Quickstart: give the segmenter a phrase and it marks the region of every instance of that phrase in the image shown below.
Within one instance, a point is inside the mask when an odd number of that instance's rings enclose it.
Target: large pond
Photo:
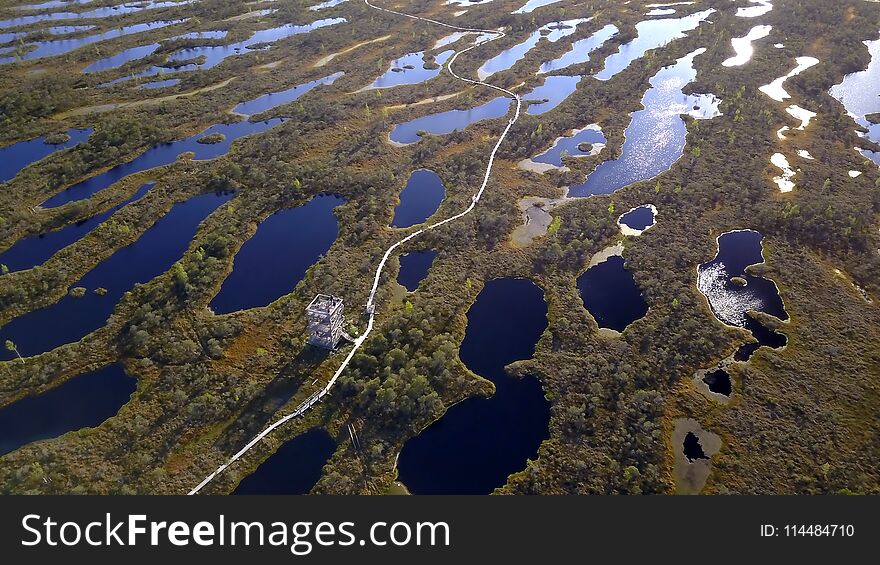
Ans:
[[[509,69],[516,63],[525,57],[527,53],[537,46],[542,38],[551,42],[555,42],[576,32],[579,24],[587,22],[592,18],[582,18],[551,23],[545,25],[533,32],[523,41],[488,60],[478,69],[477,73],[480,80],[484,80],[495,73]]]
[[[400,256],[399,260],[400,264],[400,268],[397,279],[398,283],[406,288],[410,292],[415,291],[421,282],[427,276],[432,265],[437,255],[437,251],[433,250],[425,250],[421,251],[411,252]]]
[[[222,156],[228,152],[233,142],[244,136],[264,131],[282,122],[284,118],[273,118],[268,120],[253,122],[246,119],[236,123],[215,125],[191,137],[170,143],[160,144],[148,150],[131,161],[116,166],[105,172],[75,184],[44,202],[42,206],[48,208],[54,208],[70,202],[87,198],[108,187],[125,177],[135,173],[172,163],[182,154],[192,152],[194,159],[207,160]],[[317,86],[331,84],[343,73],[336,74],[303,84],[278,93],[268,94],[236,106],[234,112],[247,116],[262,112],[293,101]],[[216,143],[200,143],[199,139],[214,134],[222,134],[222,140]]]
[[[767,278],[750,274],[747,267],[764,263],[762,248],[763,235],[753,230],[739,230],[722,234],[718,239],[718,252],[713,260],[698,267],[698,288],[706,297],[715,316],[723,323],[748,329],[759,342],[745,345],[735,356],[737,360],[746,360],[761,345],[777,348],[786,345],[786,336],[765,327],[747,313],[752,310],[769,314],[781,320],[788,320],[788,315],[775,283]]]
[[[88,427],[95,427],[116,414],[136,390],[137,381],[125,373],[121,364],[114,364],[104,368],[74,377],[62,384],[42,394],[27,397],[6,407],[0,408],[0,456],[32,442],[57,437],[68,432]]]
[[[595,76],[600,80],[608,80],[625,69],[635,60],[643,56],[648,50],[660,47],[676,39],[684,37],[687,32],[695,29],[716,10],[710,9],[679,18],[657,19],[643,21],[636,24],[637,37],[619,48],[618,52],[609,56],[605,61],[603,70]]]
[[[161,43],[153,43],[151,44],[138,46],[127,49],[115,54],[96,61],[83,69],[84,73],[100,72],[117,68],[130,61],[140,59],[152,54],[161,47]]]
[[[336,450],[336,443],[324,428],[314,428],[287,442],[257,468],[253,473],[242,480],[234,491],[233,495],[301,495],[309,493],[320,478],[322,469]]]
[[[420,141],[422,132],[427,134],[442,135],[463,129],[472,124],[482,120],[499,118],[507,114],[513,99],[505,97],[498,97],[482,105],[466,110],[453,110],[425,116],[395,126],[389,135],[390,141],[401,144],[410,144]]]
[[[433,171],[426,169],[419,169],[412,173],[400,195],[400,200],[395,209],[393,219],[391,223],[392,227],[405,228],[422,223],[435,213],[445,197],[445,188],[439,176]]]
[[[47,138],[43,136],[32,140],[19,142],[7,147],[0,148],[0,183],[10,181],[23,169],[57,151],[71,147],[88,139],[92,132],[92,129],[70,129],[65,134],[69,139],[61,143],[55,144],[46,143]]]
[[[338,222],[333,210],[345,201],[337,196],[323,195],[314,198],[305,205],[276,212],[261,223],[252,237],[247,240],[235,256],[232,271],[225,280],[219,292],[209,306],[216,313],[225,313],[250,308],[265,306],[290,293],[304,277],[308,269],[330,249],[338,234]]]
[[[0,264],[5,265],[9,271],[16,271],[28,269],[43,263],[61,249],[79,240],[96,227],[108,219],[117,211],[123,207],[143,197],[155,183],[150,182],[143,185],[128,199],[107,211],[77,223],[71,224],[57,230],[24,238],[18,241],[0,254]]]
[[[24,357],[48,351],[66,343],[75,342],[104,325],[122,296],[136,284],[146,282],[167,271],[186,251],[201,222],[220,205],[232,198],[231,194],[220,195],[211,193],[194,197],[185,202],[177,204],[131,245],[119,249],[71,286],[86,288],[85,295],[78,297],[68,294],[55,304],[26,314],[14,319],[0,329],[0,342],[11,339]],[[0,354],[3,359],[13,358],[14,354],[4,350]],[[96,289],[105,289],[106,292],[95,293]]]
[[[632,322],[644,317],[648,308],[636,283],[633,276],[625,267],[623,256],[613,255],[605,260],[588,268],[577,280],[577,286],[584,305],[594,318],[600,328],[606,328],[621,332]]]
[[[530,102],[525,112],[530,115],[541,115],[555,108],[571,95],[576,89],[582,77],[578,76],[551,76],[546,78],[543,84],[530,92],[522,96],[523,101]]]
[[[146,31],[158,29],[183,22],[183,20],[167,20],[147,23],[130,25],[101,33],[78,38],[51,40],[33,43],[34,48],[28,52],[0,58],[0,65],[21,60],[28,60],[60,55],[81,47],[102,41]]]
[[[497,391],[491,398],[469,398],[449,408],[446,414],[404,445],[398,460],[399,478],[413,494],[487,494],[504,485],[509,475],[525,468],[528,460],[535,457],[542,441],[548,437],[550,406],[537,379],[532,377],[518,379],[507,376],[504,367],[514,361],[531,358],[536,344],[547,325],[547,307],[541,289],[527,279],[498,279],[488,282],[467,314],[468,326],[459,353],[461,360],[470,370],[494,383]]]
[[[583,183],[571,187],[569,195],[583,197],[598,194],[608,194],[630,184],[652,178],[668,170],[683,155],[687,131],[682,115],[686,114],[698,119],[709,119],[719,115],[718,106],[721,101],[712,95],[685,95],[681,90],[697,76],[693,64],[694,58],[706,50],[699,49],[680,59],[673,65],[662,68],[650,81],[651,86],[642,99],[643,109],[633,113],[631,122],[625,131],[625,140],[620,158],[601,163]]]
[[[410,53],[391,62],[389,69],[364,89],[381,89],[404,85],[419,84],[439,75],[442,70],[442,65],[454,54],[454,50],[446,50],[436,55],[433,60],[434,64],[429,66],[426,60],[424,52]]]
[[[543,63],[540,67],[539,74],[546,73],[566,68],[576,64],[583,64],[589,61],[591,52],[601,47],[608,40],[616,35],[619,31],[617,27],[611,24],[608,24],[588,37],[577,41],[573,42],[571,49],[559,57],[550,61]]]

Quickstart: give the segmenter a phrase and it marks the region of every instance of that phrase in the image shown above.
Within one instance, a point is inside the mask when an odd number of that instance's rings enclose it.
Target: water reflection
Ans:
[[[682,156],[685,145],[687,130],[681,116],[685,114],[697,119],[710,119],[720,114],[718,110],[720,100],[712,95],[684,95],[682,89],[696,77],[696,70],[693,66],[694,57],[704,53],[706,49],[699,49],[678,60],[674,65],[662,68],[650,81],[651,87],[645,94],[642,100],[643,109],[633,113],[631,122],[625,131],[625,140],[620,158],[601,163],[589,176],[585,182],[571,187],[569,195],[582,197],[597,194],[608,194],[632,183],[652,178],[668,169]]]
[[[702,21],[706,20],[716,10],[710,9],[675,19],[658,19],[642,21],[636,24],[637,37],[631,41],[621,46],[617,53],[611,55],[606,59],[603,70],[595,76],[600,80],[608,80],[625,69],[635,60],[643,56],[648,50],[660,47],[676,39],[685,37],[686,32],[696,29]]]

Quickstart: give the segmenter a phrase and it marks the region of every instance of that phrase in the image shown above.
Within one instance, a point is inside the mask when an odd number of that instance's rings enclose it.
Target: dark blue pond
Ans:
[[[625,267],[623,256],[612,256],[606,260],[590,268],[577,279],[577,286],[584,305],[594,318],[600,328],[608,328],[621,332],[632,322],[645,316],[648,308],[632,275]]]
[[[392,227],[404,228],[422,223],[435,213],[445,197],[445,188],[439,176],[433,171],[426,169],[419,169],[412,173],[400,195],[400,200],[395,210],[392,222]]]
[[[168,270],[186,251],[201,222],[220,205],[231,198],[232,194],[220,195],[211,193],[198,196],[174,206],[134,243],[118,250],[70,287],[83,287],[88,290],[82,298],[76,298],[68,294],[55,304],[16,318],[0,329],[0,343],[8,339],[14,342],[23,356],[35,355],[78,340],[104,325],[120,298],[136,284],[147,282]],[[14,355],[4,349],[0,355],[7,360]],[[106,288],[106,295],[100,296],[93,291],[98,288]]]
[[[551,76],[546,78],[543,84],[522,97],[523,101],[536,101],[536,103],[529,104],[526,113],[530,115],[541,115],[555,108],[571,95],[576,89],[582,77],[578,76]]]
[[[20,142],[0,149],[0,182],[6,182],[14,178],[21,170],[55,152],[75,145],[86,140],[92,134],[92,129],[70,129],[66,133],[71,139],[63,143],[55,145],[45,143],[46,137],[40,137],[32,140]]]
[[[54,438],[69,432],[88,427],[95,427],[116,414],[123,405],[129,401],[137,386],[137,380],[127,375],[121,364],[114,364],[104,368],[74,377],[62,384],[40,395],[26,397],[18,402],[0,409],[0,455],[4,455],[29,443],[40,440]]]
[[[97,226],[104,222],[120,209],[144,196],[155,183],[150,182],[143,185],[127,200],[105,212],[77,223],[72,224],[55,231],[28,237],[18,241],[0,254],[0,264],[6,265],[10,271],[16,271],[28,269],[43,263],[61,249],[79,240]]]
[[[148,150],[131,161],[116,166],[105,172],[75,184],[44,202],[42,206],[46,208],[54,208],[70,202],[87,198],[108,187],[125,177],[138,172],[172,163],[183,153],[192,152],[195,159],[209,160],[226,154],[234,141],[244,136],[261,132],[281,123],[284,118],[273,118],[265,121],[253,122],[246,120],[230,124],[217,124],[191,137],[170,143],[160,144]],[[342,73],[338,73],[271,95],[265,95],[237,106],[233,111],[243,114],[252,111],[263,111],[294,100],[317,86],[333,83]],[[214,133],[224,134],[225,139],[218,143],[207,144],[199,143],[198,139]]]
[[[449,408],[445,415],[403,446],[398,462],[399,478],[413,494],[487,494],[504,485],[509,475],[525,468],[528,459],[536,457],[541,442],[549,436],[550,405],[544,396],[540,382],[532,377],[518,379],[507,376],[504,367],[514,361],[531,358],[536,344],[547,325],[547,308],[541,289],[527,279],[497,279],[487,283],[468,313],[468,326],[459,353],[461,360],[470,370],[494,383],[497,391],[491,398],[469,398]]]
[[[424,58],[424,52],[411,53],[393,61],[388,70],[367,87],[367,89],[380,89],[403,85],[419,84],[439,75],[445,63],[454,52],[453,50],[447,50],[436,55],[434,61],[438,65],[433,68],[426,68]]]
[[[400,267],[397,279],[397,282],[403,286],[410,292],[415,291],[423,279],[427,276],[432,265],[437,255],[437,251],[433,250],[411,252],[403,255],[399,257]]]
[[[563,155],[575,157],[589,155],[593,144],[605,144],[607,140],[600,129],[586,128],[576,132],[570,136],[558,138],[552,147],[543,153],[531,158],[533,162],[545,163],[559,167],[563,166],[562,159]],[[589,148],[582,146],[582,144],[589,144]],[[581,147],[588,150],[582,150]]]
[[[655,213],[654,208],[650,205],[643,205],[633,209],[626,213],[620,216],[618,222],[634,230],[642,231],[654,225],[655,219]]]
[[[147,2],[130,3],[107,7],[104,7],[82,12],[51,12],[24,16],[0,21],[0,29],[29,25],[43,21],[57,21],[73,19],[79,19],[104,18],[146,10],[185,5],[193,2],[196,0],[183,0],[179,1]]]
[[[336,196],[322,195],[314,198],[306,205],[277,212],[262,222],[253,236],[245,242],[234,258],[233,269],[210,305],[215,313],[225,313],[250,308],[265,306],[290,293],[303,278],[309,268],[328,251],[338,235],[338,222],[333,210],[345,201]]]
[[[609,39],[615,36],[619,31],[617,27],[611,24],[609,24],[588,37],[577,41],[573,42],[571,49],[561,56],[553,60],[543,63],[540,67],[539,73],[548,73],[557,70],[566,68],[572,65],[587,63],[590,59],[590,53],[599,48]]]
[[[84,73],[98,72],[106,70],[114,69],[130,61],[142,58],[152,54],[162,45],[159,42],[146,45],[133,47],[111,56],[96,61],[83,69]]]
[[[422,117],[395,126],[389,136],[392,141],[404,144],[417,143],[421,138],[417,133],[422,132],[437,135],[441,135],[464,129],[469,125],[482,120],[499,118],[507,114],[513,100],[506,97],[498,97],[482,105],[466,110],[452,110]]]
[[[34,43],[36,48],[23,54],[0,58],[0,65],[20,60],[28,60],[51,56],[55,56],[69,52],[80,47],[94,43],[145,31],[158,29],[183,22],[185,20],[168,20],[132,25],[85,37],[44,41]]]
[[[235,495],[299,495],[308,494],[320,478],[323,467],[332,456],[337,446],[332,437],[322,428],[314,428],[287,442],[256,469],[254,473],[243,479],[233,493]]]
[[[698,50],[661,69],[650,81],[651,87],[642,98],[643,109],[632,113],[632,121],[625,131],[625,140],[620,158],[601,163],[589,176],[585,182],[571,187],[569,195],[579,197],[611,193],[627,185],[652,178],[668,170],[683,155],[687,131],[682,115],[687,114],[699,119],[707,119],[717,115],[717,107],[720,101],[712,95],[684,95],[682,89],[696,77],[696,71],[693,67],[693,59],[705,50]]]
[[[645,20],[636,24],[637,37],[631,41],[621,46],[617,52],[606,58],[603,69],[595,77],[600,80],[608,80],[625,69],[635,60],[643,56],[648,50],[658,48],[673,40],[685,37],[685,32],[696,29],[702,21],[709,17],[715,10],[710,9],[679,18]]]
[[[712,261],[700,265],[698,269],[698,288],[706,297],[715,316],[723,323],[748,329],[759,343],[746,344],[735,354],[736,360],[747,360],[758,347],[764,345],[776,348],[784,346],[788,340],[784,335],[768,329],[747,314],[751,310],[764,312],[782,320],[789,319],[774,281],[747,273],[747,267],[763,263],[762,246],[763,235],[753,229],[723,233],[718,239],[718,252]],[[734,278],[745,280],[745,285]]]

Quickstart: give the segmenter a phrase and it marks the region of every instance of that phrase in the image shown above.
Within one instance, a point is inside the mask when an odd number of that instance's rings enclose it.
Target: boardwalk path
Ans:
[[[477,192],[473,195],[469,206],[459,213],[438,222],[427,225],[398,241],[389,247],[376,268],[372,287],[366,305],[368,323],[365,332],[355,340],[352,348],[332,377],[324,387],[316,391],[300,404],[289,414],[281,418],[263,430],[227,461],[219,467],[188,493],[192,495],[196,494],[216,477],[273,431],[289,421],[302,415],[328,394],[353,357],[373,330],[375,311],[375,298],[381,275],[389,258],[397,248],[427,232],[464,217],[473,211],[480,200],[488,183],[497,151],[515,122],[519,119],[521,107],[520,97],[512,91],[487,83],[462,77],[455,73],[453,66],[458,56],[489,42],[505,37],[502,31],[462,27],[377,6],[368,0],[364,0],[365,4],[373,9],[441,26],[457,31],[491,35],[491,39],[475,44],[455,53],[449,60],[446,66],[449,73],[457,79],[470,84],[487,87],[498,91],[516,100],[515,111],[491,151],[482,182]]]

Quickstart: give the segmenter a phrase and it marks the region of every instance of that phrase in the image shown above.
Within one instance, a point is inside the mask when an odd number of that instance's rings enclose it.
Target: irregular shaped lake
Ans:
[[[27,397],[0,409],[0,456],[35,441],[54,438],[72,431],[88,427],[95,427],[116,414],[123,405],[129,401],[137,386],[137,380],[127,375],[121,364],[114,364],[104,368],[74,377],[42,394]]]
[[[231,198],[232,194],[220,195],[211,193],[194,197],[185,202],[176,204],[134,243],[119,249],[73,284],[70,288],[83,287],[87,290],[84,296],[77,298],[68,294],[55,304],[31,312],[14,319],[0,329],[0,341],[13,340],[23,356],[35,355],[78,340],[103,326],[124,294],[136,284],[146,282],[167,271],[186,251],[201,222],[219,206]],[[13,358],[14,354],[4,350],[1,354],[3,359]],[[99,287],[107,290],[103,296],[94,292]]]
[[[515,379],[506,374],[504,367],[514,361],[532,357],[537,342],[547,325],[547,308],[541,289],[527,279],[497,279],[488,282],[469,311],[466,334],[459,353],[461,360],[470,370],[494,383],[497,391],[491,398],[469,398],[449,408],[442,417],[404,445],[398,460],[399,478],[413,494],[487,494],[504,485],[509,475],[525,468],[528,459],[535,457],[541,442],[549,436],[549,402],[545,399],[540,382],[534,378]]]
[[[674,65],[662,68],[650,81],[651,86],[642,99],[643,110],[632,113],[632,121],[625,131],[625,140],[620,158],[601,163],[589,176],[585,182],[571,187],[569,195],[581,197],[611,193],[627,185],[652,178],[668,170],[683,155],[687,131],[682,115],[686,114],[697,119],[710,119],[720,114],[718,110],[720,100],[712,95],[685,95],[681,90],[697,76],[692,62],[696,56],[703,53],[706,49],[699,49],[678,60]]]
[[[555,42],[576,32],[579,24],[589,21],[593,18],[583,18],[550,23],[543,26],[530,34],[526,40],[502,52],[484,63],[477,71],[478,76],[481,81],[498,72],[509,69],[516,63],[525,57],[527,53],[537,46],[542,38],[551,42]]]
[[[684,37],[686,32],[696,29],[700,23],[709,17],[716,10],[710,9],[679,18],[645,20],[636,24],[637,38],[621,46],[617,53],[610,55],[605,61],[604,68],[595,77],[600,80],[608,80],[625,69],[635,60],[643,56],[647,51],[664,45],[676,39]]]
[[[410,292],[415,291],[423,279],[427,276],[432,265],[437,255],[437,251],[433,250],[411,252],[400,256],[399,260],[400,264],[400,268],[397,279],[397,282],[406,288]]]
[[[631,323],[643,317],[647,312],[648,308],[636,283],[633,276],[625,267],[623,256],[613,255],[604,261],[592,266],[577,279],[577,286],[584,305],[594,318],[600,328],[607,328],[621,332]]]
[[[740,230],[723,233],[717,240],[718,252],[713,260],[698,267],[698,289],[707,299],[714,314],[722,323],[750,330],[759,343],[746,344],[735,354],[736,360],[746,360],[759,346],[782,347],[787,341],[784,335],[768,329],[747,314],[751,310],[763,312],[782,320],[789,319],[774,281],[750,274],[746,267],[763,263],[762,244],[763,236],[755,230]]]
[[[276,212],[261,223],[252,237],[245,242],[234,258],[233,269],[223,283],[219,292],[210,305],[211,309],[218,314],[251,308],[265,306],[290,293],[304,277],[309,267],[328,251],[338,235],[338,222],[333,210],[345,201],[337,196],[322,195],[314,198],[305,205]]]
[[[587,38],[579,40],[574,42],[570,50],[556,59],[543,63],[540,67],[539,74],[548,73],[557,70],[566,68],[572,65],[585,63],[589,61],[591,52],[601,47],[609,39],[615,36],[619,31],[617,27],[611,24],[609,24],[604,27]]]
[[[313,428],[287,442],[257,468],[253,473],[242,480],[232,494],[237,495],[301,495],[308,494],[321,477],[322,468],[332,456],[336,449],[336,443],[324,428]]]
[[[433,171],[426,169],[419,169],[412,173],[400,195],[400,200],[395,209],[391,227],[405,228],[422,223],[436,212],[445,197],[445,188],[439,176]]]
[[[439,75],[446,61],[454,54],[454,50],[445,50],[434,57],[434,66],[429,68],[424,58],[424,52],[411,53],[393,61],[387,71],[368,86],[361,90],[392,88],[396,86],[419,84]]]
[[[246,119],[240,122],[228,124],[217,124],[191,137],[178,141],[157,145],[143,153],[131,161],[116,166],[103,173],[75,184],[44,202],[42,206],[48,208],[54,208],[70,202],[87,198],[131,174],[173,163],[182,154],[192,151],[194,159],[209,160],[226,154],[234,141],[244,136],[264,131],[283,122],[283,118],[274,118],[254,123]],[[318,86],[332,83],[343,74],[338,73],[294,87],[285,91],[264,95],[256,99],[239,104],[233,111],[240,114],[250,115],[268,110],[293,101]],[[209,144],[199,143],[198,139],[213,134],[222,134],[224,138],[222,142]]]
[[[841,83],[832,87],[829,92],[835,98],[843,104],[846,109],[856,122],[868,130],[866,137],[876,143],[880,143],[880,124],[873,124],[866,119],[866,115],[880,112],[880,96],[878,96],[878,85],[880,85],[880,39],[864,42],[868,48],[871,58],[868,67],[864,70],[846,75]]]

